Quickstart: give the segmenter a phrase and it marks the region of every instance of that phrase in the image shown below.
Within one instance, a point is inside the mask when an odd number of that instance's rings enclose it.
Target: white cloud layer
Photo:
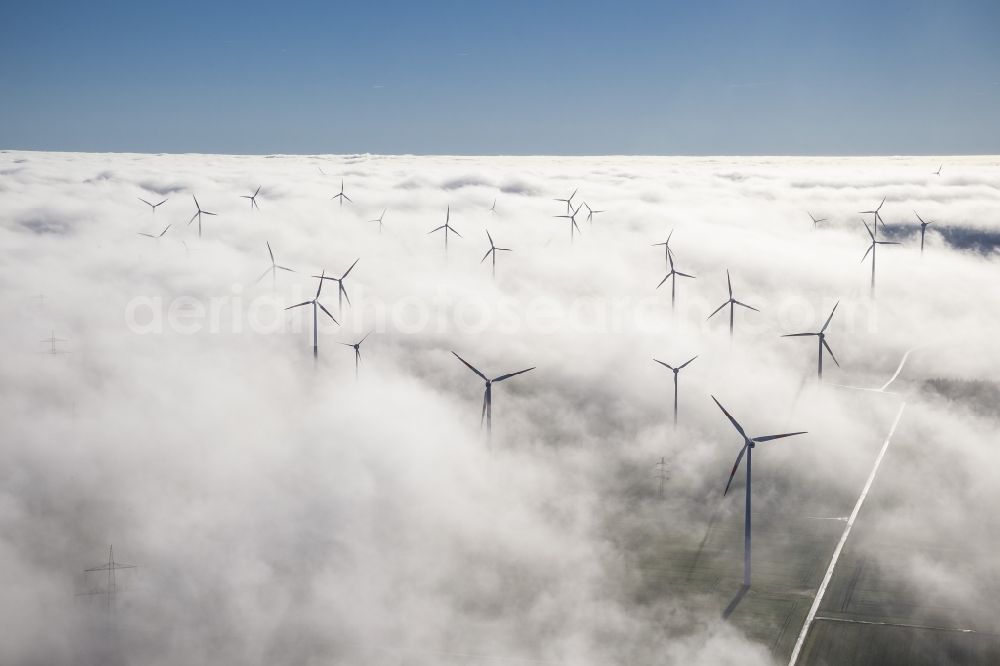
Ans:
[[[1000,162],[995,158],[671,158],[263,157],[0,153],[2,471],[0,475],[0,663],[272,664],[608,663],[771,664],[773,645],[721,618],[708,590],[663,583],[661,594],[642,594],[650,574],[641,562],[695,549],[712,519],[740,529],[742,493],[719,498],[740,441],[709,398],[713,393],[755,434],[807,429],[809,435],[756,449],[753,505],[773,561],[791,560],[805,535],[767,527],[767,516],[820,530],[802,517],[848,514],[901,398],[834,388],[884,384],[906,349],[917,348],[896,385],[910,403],[857,542],[907,589],[956,615],[1000,610],[981,578],[999,573],[992,553],[1000,538],[987,508],[998,503],[995,403],[950,399],[926,389],[926,379],[991,380],[1000,372],[998,254],[959,247],[967,237],[1000,238]],[[105,584],[81,569],[99,564],[112,542],[118,559],[140,567],[120,574],[115,631],[109,633],[95,596],[74,596]],[[338,277],[356,259],[341,312],[333,281],[319,298],[341,323],[320,319],[318,362],[311,358],[311,313],[282,308],[312,298],[319,270]],[[887,235],[903,245],[878,247],[877,299],[871,298],[860,214],[883,199]],[[495,385],[493,450],[477,429],[483,383],[451,356],[453,349],[492,377],[536,365],[535,371]],[[828,338],[841,367],[826,358],[823,387],[815,384],[815,343],[781,334],[816,329],[839,300]],[[672,314],[660,242],[671,232],[678,269],[697,277],[680,282]],[[588,222],[583,208],[574,245],[559,201],[579,187],[575,201],[604,211]],[[705,319],[725,299],[728,268],[736,297],[761,311],[738,311],[731,343],[725,313]],[[671,374],[651,359],[679,363],[699,355],[680,375],[680,426],[671,428]],[[963,568],[919,549],[884,549],[925,539],[960,550]],[[659,500],[652,465],[664,455],[671,465],[665,500]],[[449,205],[454,229],[447,259],[438,233]],[[485,230],[504,248],[491,280]],[[288,271],[254,282],[270,264],[266,242]],[[742,574],[737,548],[722,578],[730,588]],[[932,221],[921,257],[914,210]],[[350,344],[375,329],[362,346],[359,381]],[[209,212],[198,238],[192,193]],[[51,330],[66,354],[45,355]],[[259,212],[240,198],[260,187]],[[331,201],[342,181],[352,204]],[[138,198],[165,203],[153,214]],[[814,228],[806,211],[829,221]]]

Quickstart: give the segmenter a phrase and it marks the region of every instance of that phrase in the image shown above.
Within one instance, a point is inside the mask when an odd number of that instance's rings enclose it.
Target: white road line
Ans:
[[[899,375],[908,357],[916,348],[911,348],[905,352],[895,372],[892,376],[878,391],[885,392],[889,385],[893,383]]]
[[[979,633],[975,630],[966,628],[956,628],[935,626],[879,621],[870,621],[847,618],[840,618],[825,616],[818,616],[814,620],[827,621],[860,624],[908,628],[965,633]]]
[[[844,531],[836,547],[829,565],[806,618],[790,657],[789,666],[795,666],[806,637],[830,582],[835,568],[847,539],[873,483],[890,442],[902,416],[906,404],[904,401],[900,406],[868,478],[850,516],[847,521]]]

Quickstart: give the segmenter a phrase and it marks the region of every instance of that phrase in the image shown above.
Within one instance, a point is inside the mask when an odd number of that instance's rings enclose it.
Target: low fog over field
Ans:
[[[712,394],[754,435],[803,430],[807,435],[759,445],[754,457],[755,547],[774,563],[794,560],[808,534],[795,528],[849,515],[901,402],[907,406],[859,524],[858,547],[906,593],[931,608],[926,622],[974,621],[995,632],[1000,451],[996,445],[1000,315],[1000,162],[996,158],[264,157],[7,152],[0,153],[0,452],[0,664],[276,664],[768,664],[787,658],[734,622],[696,585],[648,587],[648,568],[668,565],[674,547],[695,551],[711,524],[743,529],[743,471],[726,498],[721,494],[742,441],[710,398]],[[283,309],[314,297],[320,271],[338,278],[356,260],[340,310],[336,282],[326,281],[320,299],[340,324],[319,313],[319,359],[312,359],[312,308]],[[450,354],[453,350],[489,376],[536,368],[493,386],[493,443],[479,427],[484,382]],[[816,339],[778,336],[818,329],[839,301],[826,337],[840,365],[826,357],[822,385],[816,381]],[[139,567],[119,572],[110,622],[102,575],[82,572],[103,562],[112,543],[116,560]],[[881,241],[873,296],[864,221],[883,198]],[[742,543],[721,573],[726,601],[737,591],[742,574]],[[737,309],[731,341],[727,309],[705,320],[727,297],[727,268],[736,298],[760,311]],[[652,359],[678,364],[698,355],[680,374],[679,424],[672,426],[673,375]],[[679,278],[673,312],[663,246],[669,232]],[[564,202],[574,191],[580,209],[573,243]],[[889,394],[839,388],[883,386],[913,349]],[[833,553],[826,541],[806,558],[820,572]],[[669,472],[661,499],[654,464],[663,457]],[[501,251],[491,278],[487,229]],[[353,344],[368,333],[356,381]],[[917,213],[930,224],[921,256]],[[205,212],[200,239],[193,194]],[[272,283],[268,242],[280,267]],[[449,208],[448,254],[440,231]],[[816,587],[797,592],[808,606]]]

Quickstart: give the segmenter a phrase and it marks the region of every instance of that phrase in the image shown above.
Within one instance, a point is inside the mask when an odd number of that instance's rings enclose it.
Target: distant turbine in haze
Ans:
[[[355,356],[355,377],[358,378],[359,364],[361,358],[360,351],[360,346],[369,336],[372,331],[370,331],[356,343],[345,343],[341,342],[340,344],[354,348]]]
[[[509,248],[497,247],[494,242],[488,230],[486,230],[486,234],[488,237],[490,244],[490,248],[484,255],[481,260],[481,263],[492,254],[492,275],[495,279],[496,253],[499,251],[513,251]]]
[[[825,331],[830,323],[839,303],[839,300],[833,308],[828,318],[822,327],[819,332],[809,332],[783,335],[780,337],[795,337],[818,336],[818,378],[822,379],[824,347],[839,368],[839,364],[825,338]]]
[[[566,205],[566,213],[569,213],[572,209],[572,201],[579,189],[575,189],[569,197],[564,199],[560,198],[554,199],[555,201],[564,202]]]
[[[283,266],[277,265],[275,259],[273,252],[268,241],[266,243],[271,263],[271,266],[263,272],[254,284],[259,283],[270,272],[272,276],[272,289],[276,289],[276,270],[283,270],[289,272],[295,272],[294,270]]]
[[[490,212],[494,214],[498,214],[498,212],[496,209],[496,204],[497,200],[495,198],[489,211]]]
[[[581,206],[577,206],[577,208],[565,215],[558,215],[553,217],[567,219],[570,221],[571,241],[571,245],[574,241],[574,230],[578,232],[580,231],[575,218],[579,211]]]
[[[729,413],[713,395],[712,398],[744,440],[743,445],[739,453],[730,475],[724,491],[724,497],[727,493],[741,461],[745,454],[746,458],[745,518],[744,551],[744,587],[749,587],[751,578],[751,486],[752,476],[751,472],[752,452],[756,444],[806,433],[804,431],[756,437],[752,438],[748,437],[743,428]]]
[[[192,196],[196,205],[196,212],[189,221],[189,226],[196,218],[198,221],[198,227],[199,239],[202,234],[202,215],[207,215],[214,216],[217,214],[200,209],[200,205],[196,197],[193,194]]]
[[[339,322],[333,316],[318,300],[321,293],[325,275],[325,269],[319,277],[316,295],[313,299],[291,306],[284,308],[287,310],[307,305],[312,305],[314,325],[313,326],[313,346],[314,358],[318,357],[318,309],[320,309],[335,323],[339,325]]]
[[[862,264],[870,253],[872,258],[871,273],[871,293],[874,294],[875,286],[876,249],[877,244],[878,245],[901,244],[897,242],[877,241],[876,238],[876,232],[873,232],[871,228],[870,229],[865,221],[863,223],[871,240],[871,244],[866,251],[861,261]]]
[[[429,231],[428,235],[444,229],[444,243],[446,255],[448,251],[448,238],[449,232],[455,234],[461,238],[464,238],[457,230],[450,226],[450,206],[449,204],[446,214],[446,223]]]
[[[818,226],[818,224],[829,221],[825,218],[818,218],[820,219],[815,218],[812,214],[807,212],[807,213],[810,217],[813,223],[814,227]]]
[[[920,223],[920,248],[921,254],[923,254],[924,248],[925,235],[926,227],[933,223],[931,222],[925,222],[914,210],[914,213],[917,217]]]
[[[942,169],[943,165],[944,164],[940,165],[938,170],[937,171],[932,174],[940,176]]]
[[[487,378],[483,373],[469,363],[452,350],[453,355],[472,371],[485,381],[485,389],[482,407],[481,424],[481,428],[484,420],[486,424],[488,441],[491,440],[492,424],[492,383],[502,381],[511,377],[522,374],[534,369],[533,367],[515,372],[501,375],[492,379]]]
[[[151,208],[153,216],[157,208],[165,203],[169,199],[165,199],[156,204],[152,204],[152,203],[142,198],[137,198]]]
[[[680,371],[698,357],[696,356],[678,366],[674,367],[664,362],[654,358],[653,360],[667,368],[673,372],[674,395],[673,406],[673,422],[676,427],[678,412],[678,376]]]
[[[729,272],[727,268],[727,282],[729,294],[729,299],[717,308],[707,319],[710,319],[721,310],[728,305],[730,308],[730,331],[731,337],[733,336],[734,320],[734,309],[736,305],[740,306],[759,312],[759,310],[753,307],[739,301],[733,298],[732,286]]]
[[[664,246],[665,250],[665,263],[670,267],[670,262],[674,255],[672,248],[670,246],[670,241],[672,237],[673,231],[672,229],[667,237],[666,241],[652,244],[653,247],[660,246]]]
[[[357,258],[351,265],[340,277],[320,276],[312,276],[316,278],[334,281],[338,283],[338,315],[342,315],[342,303],[344,298],[346,298],[350,306],[350,300],[345,287],[344,282],[349,274],[361,258]]]
[[[880,222],[884,231],[885,227],[885,224],[880,215],[880,210],[885,202],[886,198],[884,197],[881,203],[873,210],[866,211],[862,211],[861,214],[874,214],[875,222],[873,226],[877,235],[878,225]]]
[[[596,214],[607,212],[603,210],[597,210],[593,209],[585,202],[583,202],[584,207],[587,208],[588,213],[587,214],[587,221],[592,224],[593,218]]]
[[[671,303],[672,309],[674,308],[675,300],[676,277],[679,276],[693,279],[696,277],[676,270],[674,264],[673,257],[668,253],[667,257],[668,265],[670,270],[657,286],[657,289],[665,283],[667,279],[671,279]]]
[[[340,200],[340,207],[342,208],[343,201],[346,199],[348,202],[353,203],[353,202],[344,192],[344,182],[342,178],[340,192],[332,197],[331,200],[338,199]]]
[[[381,233],[383,228],[383,220],[386,210],[385,207],[379,217],[375,219],[369,220],[369,223],[377,223],[378,225],[379,233]]]
[[[251,210],[256,209],[260,210],[256,200],[256,198],[262,186],[258,186],[256,190],[253,195],[240,195],[240,198],[250,199],[249,200],[251,204]]]

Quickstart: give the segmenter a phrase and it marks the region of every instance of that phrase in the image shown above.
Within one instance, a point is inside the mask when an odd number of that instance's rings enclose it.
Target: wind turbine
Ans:
[[[316,295],[313,299],[285,308],[287,310],[306,305],[312,305],[314,322],[313,331],[313,346],[314,358],[318,358],[318,312],[317,307],[329,316],[329,318],[339,325],[339,323],[327,309],[318,301],[321,291],[325,274],[325,269],[320,276],[314,276],[319,278]]]
[[[566,212],[569,213],[572,209],[572,200],[577,193],[578,192],[578,188],[573,191],[573,192],[568,198],[564,199],[558,198],[553,200],[563,202],[566,204]]]
[[[446,220],[445,224],[433,229],[427,233],[428,235],[443,229],[444,230],[445,248],[446,256],[448,249],[448,236],[449,232],[454,233],[461,238],[463,237],[457,230],[450,226],[450,206],[449,204],[446,214]]]
[[[727,493],[741,461],[745,454],[746,458],[745,518],[744,553],[744,587],[750,587],[751,555],[751,486],[752,476],[751,472],[752,452],[756,444],[796,435],[805,434],[805,431],[754,437],[749,437],[742,426],[737,422],[713,395],[712,398],[744,440],[744,442],[733,467],[724,491],[724,497]]]
[[[923,254],[924,248],[925,233],[926,227],[933,223],[931,222],[925,222],[914,210],[914,213],[917,217],[920,222],[920,248],[921,254]]]
[[[151,208],[153,216],[157,208],[158,207],[166,202],[169,199],[165,199],[156,204],[152,204],[152,203],[142,198],[137,197],[140,201],[144,203]]]
[[[822,327],[819,332],[809,332],[783,335],[780,337],[797,337],[818,336],[818,378],[822,380],[823,362],[823,355],[824,347],[839,368],[839,364],[825,338],[825,331],[829,325],[836,310],[839,304],[839,300],[833,308],[828,318]]]
[[[276,289],[276,272],[278,269],[294,273],[294,270],[283,266],[277,265],[271,248],[270,247],[269,242],[266,242],[269,253],[271,263],[271,267],[265,270],[255,282],[254,284],[257,284],[270,272],[272,276],[272,289]]]
[[[357,258],[351,265],[344,274],[339,277],[317,276],[313,276],[311,277],[334,281],[338,283],[338,315],[342,315],[342,306],[343,298],[346,297],[350,306],[350,300],[345,287],[344,286],[344,281],[348,275],[361,258]]]
[[[873,232],[871,228],[870,229],[865,221],[863,223],[871,239],[871,244],[866,251],[861,261],[862,264],[870,252],[872,257],[871,286],[871,291],[874,295],[875,284],[876,245],[901,244],[897,242],[879,241],[876,240],[876,232]]]
[[[200,205],[196,197],[192,195],[197,208],[196,213],[192,217],[188,224],[190,225],[197,217],[198,225],[199,239],[202,234],[202,214],[207,215],[214,216],[217,214],[210,212],[206,211],[200,208]]]
[[[336,199],[340,199],[340,207],[342,208],[343,201],[346,199],[348,202],[353,203],[353,202],[344,192],[344,182],[342,178],[340,192],[332,197],[331,200]]]
[[[585,202],[583,202],[584,207],[586,207],[588,212],[587,217],[587,221],[592,224],[594,215],[605,212],[604,210],[597,210],[593,209]]]
[[[678,376],[680,371],[698,357],[696,355],[684,363],[675,367],[657,359],[652,359],[656,362],[659,363],[673,372],[674,396],[673,409],[674,424],[676,427],[678,411]]]
[[[884,197],[881,203],[874,210],[866,211],[862,211],[861,214],[873,214],[875,218],[875,222],[874,226],[877,234],[877,227],[880,222],[884,231],[885,225],[880,215],[880,210],[885,202],[886,198]]]
[[[109,614],[113,609],[113,602],[116,592],[116,571],[124,569],[132,569],[137,568],[136,565],[125,564],[114,561],[113,552],[113,545],[109,547],[109,558],[107,563],[93,567],[84,570],[85,573],[107,571],[107,577],[108,577],[106,590],[107,600],[107,606]]]
[[[664,494],[664,489],[665,481],[669,478],[669,474],[665,460],[665,457],[661,456],[661,459],[655,464],[656,472],[656,476],[659,480],[659,491],[658,495],[661,499]]]
[[[814,225],[815,228],[820,223],[826,222],[829,221],[825,218],[816,219],[811,213],[807,212],[807,213],[811,219]]]
[[[171,224],[168,224],[159,234],[155,235],[143,232],[138,232],[138,235],[140,235],[156,239],[161,238],[167,231],[170,228]]]
[[[513,251],[509,248],[496,247],[495,244],[488,230],[486,230],[486,234],[488,237],[491,248],[486,252],[481,260],[481,263],[492,254],[492,275],[495,279],[495,271],[496,253],[499,251]]]
[[[355,343],[345,343],[341,342],[340,344],[354,348],[355,356],[355,374],[356,380],[358,377],[358,369],[361,356],[360,353],[360,346],[371,333],[373,331],[369,331],[365,336]]]
[[[504,374],[494,378],[490,379],[452,350],[453,355],[472,371],[485,381],[485,389],[482,408],[481,421],[481,426],[484,419],[485,419],[487,430],[487,440],[491,441],[492,423],[492,384],[529,371],[535,369],[534,367],[511,373]]]
[[[256,198],[262,186],[258,186],[256,190],[253,195],[240,195],[240,199],[241,198],[249,199],[251,204],[251,210],[255,209],[259,210],[259,207],[256,201]]]
[[[369,223],[378,223],[379,233],[381,233],[383,228],[383,219],[386,209],[384,208],[382,212],[378,218],[369,221]]]
[[[497,202],[496,198],[495,198],[491,207],[488,211],[494,214],[498,214],[498,212],[496,209],[496,202]]]
[[[54,337],[54,331],[52,331],[50,337],[46,339],[42,339],[41,342],[47,342],[50,344],[50,348],[46,353],[53,355],[64,353],[70,353],[63,350],[57,349],[57,342],[69,342],[65,339]]]
[[[574,228],[576,231],[580,231],[575,218],[579,211],[582,206],[577,206],[577,208],[570,213],[565,215],[558,215],[553,217],[560,218],[570,219],[571,243],[572,244],[574,240]]]
[[[733,336],[734,320],[734,308],[737,305],[759,312],[758,309],[741,302],[733,298],[732,286],[729,271],[727,268],[727,281],[729,293],[729,299],[717,308],[707,319],[710,319],[727,305],[730,307],[730,331],[731,337]]]
[[[940,176],[943,165],[944,164],[940,165],[938,170],[932,174],[935,175]]]
[[[669,245],[672,236],[673,230],[671,230],[666,241],[659,243],[655,243],[650,246],[654,247],[659,246],[665,246],[665,261],[668,265],[674,254],[672,250]]]
[[[674,308],[675,298],[676,277],[678,276],[690,278],[694,279],[696,277],[676,270],[674,264],[672,256],[668,253],[667,258],[670,270],[663,279],[657,286],[657,289],[665,283],[667,279],[671,279],[671,303],[672,309]]]

